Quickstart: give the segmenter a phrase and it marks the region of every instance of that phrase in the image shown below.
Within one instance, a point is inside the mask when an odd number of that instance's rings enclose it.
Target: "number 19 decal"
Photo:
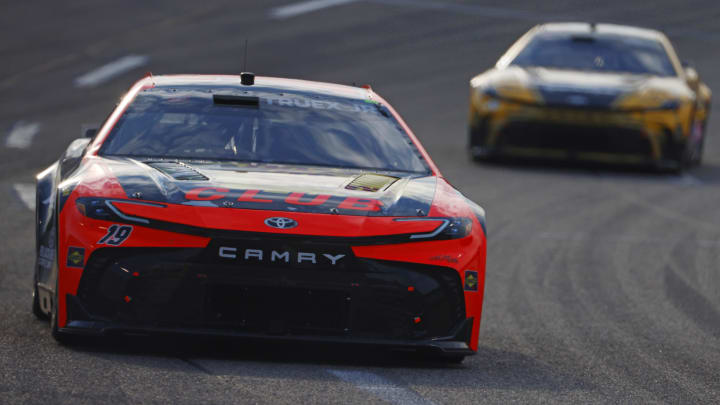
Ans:
[[[96,243],[101,244],[105,244],[113,246],[118,246],[125,242],[130,235],[133,229],[133,226],[124,225],[122,226],[114,224],[109,227],[106,235]]]

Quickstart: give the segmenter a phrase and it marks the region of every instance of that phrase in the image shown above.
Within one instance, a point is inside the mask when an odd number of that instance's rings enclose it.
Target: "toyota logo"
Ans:
[[[271,218],[267,218],[264,222],[267,226],[279,229],[288,229],[296,227],[298,225],[297,221],[289,218],[281,217],[272,217]]]
[[[587,96],[577,94],[575,95],[568,96],[566,100],[569,104],[577,106],[583,106],[588,105],[590,100]]]

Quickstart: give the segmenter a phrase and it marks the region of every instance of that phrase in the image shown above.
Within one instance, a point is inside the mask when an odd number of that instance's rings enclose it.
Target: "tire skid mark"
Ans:
[[[655,275],[654,268],[646,267],[644,261],[649,260],[651,266],[668,262],[672,256],[672,249],[653,247],[646,254],[639,256],[637,247],[618,242],[614,248],[609,247],[603,257],[609,257],[612,264],[605,269],[613,269],[613,274],[617,274],[615,288],[606,288],[598,292],[597,300],[603,299],[613,304],[606,307],[608,323],[621,340],[633,345],[628,354],[636,356],[641,360],[636,363],[623,358],[618,361],[617,367],[624,370],[633,377],[638,384],[648,387],[655,396],[662,392],[673,392],[677,400],[687,401],[690,397],[699,402],[708,397],[708,385],[699,381],[693,371],[704,368],[700,365],[690,368],[686,367],[688,360],[693,360],[695,356],[687,355],[687,348],[682,341],[677,339],[673,326],[667,323],[667,319],[678,319],[678,317],[669,315],[665,308],[654,303],[663,292],[662,282]],[[660,226],[651,216],[638,215],[637,211],[630,205],[614,214],[612,218],[626,226],[650,228]],[[579,279],[587,284],[586,291],[594,291],[607,276],[607,271],[600,274],[592,274],[589,279]],[[668,400],[667,393],[658,400]],[[673,245],[669,240],[664,246]],[[684,236],[676,234],[676,240]],[[642,267],[646,271],[635,271]],[[627,364],[633,364],[633,368],[628,368]],[[636,367],[643,363],[646,367]]]
[[[633,246],[618,242],[612,247],[594,253],[598,260],[609,259],[609,264],[602,266],[605,271],[600,273],[592,272],[576,279],[572,288],[582,289],[588,293],[588,305],[598,302],[604,302],[603,309],[594,313],[598,319],[598,324],[602,325],[603,343],[607,345],[604,351],[611,356],[603,358],[604,363],[615,371],[621,380],[631,383],[634,389],[641,389],[648,398],[654,397],[658,400],[668,400],[664,390],[674,393],[676,401],[680,399],[699,401],[692,382],[686,375],[674,368],[674,363],[657,355],[656,348],[666,343],[661,336],[667,331],[661,329],[654,333],[657,328],[654,324],[648,325],[650,317],[643,309],[633,289],[628,284],[628,278],[636,278],[632,266]],[[591,242],[584,254],[591,254],[588,250],[595,250]],[[591,341],[598,338],[589,334],[587,338]]]
[[[639,206],[646,208],[658,216],[668,219],[681,222],[694,227],[715,233],[717,233],[718,229],[716,225],[700,221],[694,218],[682,214],[654,203],[649,202],[641,198],[626,191],[622,190],[617,187],[612,187],[616,193],[618,195],[624,199]]]
[[[368,392],[382,400],[395,404],[402,405],[435,405],[435,403],[423,397],[413,390],[396,384],[388,380],[377,374],[366,371],[354,370],[328,369],[327,372],[345,382],[352,384],[359,389]]]
[[[572,241],[559,241],[552,261],[540,259],[542,253],[528,253],[546,268],[556,267],[552,272],[547,272],[541,283],[520,288],[525,293],[517,295],[525,300],[528,292],[539,291],[536,297],[513,312],[521,313],[531,310],[530,316],[540,319],[541,324],[552,325],[549,333],[542,327],[533,329],[553,335],[548,340],[565,342],[564,347],[557,347],[555,351],[566,350],[578,359],[570,362],[581,365],[581,372],[604,375],[603,379],[612,379],[615,385],[624,388],[611,390],[624,395],[641,393],[647,397],[652,397],[663,391],[658,383],[648,384],[648,370],[655,370],[649,375],[656,376],[654,381],[664,381],[680,389],[673,392],[683,392],[687,399],[696,386],[683,375],[673,370],[671,378],[664,372],[666,364],[662,364],[638,347],[627,349],[625,344],[644,340],[635,329],[625,330],[628,321],[637,315],[633,310],[632,297],[622,293],[622,283],[613,269],[624,271],[633,250],[627,244],[617,243],[603,246],[610,254],[603,254],[593,242],[592,236],[606,231],[605,224],[600,216],[595,229],[591,229],[586,238],[575,236]],[[618,213],[615,207],[602,215],[624,223],[632,223],[631,219],[638,216],[631,205]],[[554,291],[561,297],[558,305],[545,295]],[[619,264],[612,266],[602,265],[609,257]],[[606,271],[577,271],[578,265],[588,269],[602,269]],[[548,303],[553,310],[542,308],[541,303]],[[628,362],[640,367],[628,369]],[[572,223],[573,217],[565,218],[565,223]],[[517,286],[523,285],[522,280],[515,280]],[[560,334],[561,329],[564,333],[571,333],[570,337]],[[683,381],[683,386],[673,382],[677,380]],[[533,337],[537,341],[540,334],[536,333]],[[549,250],[546,245],[540,252]],[[597,342],[604,345],[598,349]],[[528,319],[523,322],[527,328]],[[634,371],[639,368],[644,372]]]
[[[182,357],[178,357],[178,359],[187,364],[193,368],[201,371],[209,375],[214,375],[214,373],[209,369],[205,367],[199,363],[189,358]]]
[[[507,340],[503,346],[514,352],[520,352],[532,358],[540,364],[544,364],[550,371],[546,379],[557,379],[560,386],[586,387],[591,386],[579,372],[571,378],[572,384],[567,384],[570,377],[563,375],[552,364],[561,361],[573,364],[580,362],[585,354],[584,350],[575,339],[568,340],[566,336],[559,336],[556,331],[569,329],[573,324],[567,324],[556,314],[578,300],[570,289],[565,295],[548,301],[545,296],[552,290],[554,281],[560,269],[566,269],[563,245],[558,248],[548,248],[546,240],[532,238],[520,246],[514,245],[513,250],[526,253],[513,255],[506,259],[506,265],[501,272],[510,272],[502,284],[514,287],[504,291],[502,306],[511,316],[502,317],[503,329],[517,332],[503,338]],[[543,204],[539,204],[519,218],[517,222],[521,222],[526,218],[532,219],[552,216],[551,212],[558,209],[557,202],[553,199]],[[563,359],[558,361],[556,353],[562,353]],[[545,381],[545,383],[557,386],[558,382]],[[557,309],[549,310],[549,306],[558,305]],[[583,243],[579,239],[573,243]],[[563,302],[556,303],[558,298]]]
[[[592,294],[599,291],[603,284],[614,284],[619,281],[610,274],[605,273],[601,282],[592,281],[590,289],[583,287],[581,282],[588,281],[588,271],[577,271],[578,259],[594,263],[599,262],[589,237],[569,243],[556,244],[554,262],[542,265],[553,270],[547,272],[543,284],[545,290],[540,292],[545,296],[557,292],[557,297],[553,303],[552,311],[543,310],[535,312],[543,324],[551,325],[549,340],[556,341],[555,353],[565,351],[572,360],[565,360],[566,363],[572,363],[579,373],[595,373],[593,380],[609,380],[613,390],[608,392],[608,387],[598,387],[607,396],[618,395],[624,397],[640,391],[644,397],[652,397],[653,393],[649,388],[639,384],[636,378],[629,379],[628,371],[622,365],[621,361],[628,361],[627,357],[623,356],[623,360],[614,361],[614,350],[618,340],[613,334],[612,322],[615,320],[604,315],[604,302],[594,298]],[[635,355],[635,364],[642,364],[641,359]],[[608,301],[612,299],[602,294]]]
[[[720,311],[714,307],[713,303],[704,296],[679,275],[681,269],[670,259],[664,269],[664,274],[665,294],[672,305],[676,308],[697,325],[700,330],[709,335],[716,338],[720,338]]]
[[[660,245],[665,246],[673,241],[667,238],[660,238],[649,236],[645,236],[638,234],[617,234],[610,236],[595,235],[589,232],[559,232],[545,231],[536,233],[526,231],[522,232],[508,232],[501,235],[494,235],[492,240],[500,240],[515,241],[533,239],[541,239],[549,241],[564,241],[568,242],[585,240],[591,237],[596,244],[611,244],[619,242],[630,244],[649,245]],[[698,248],[705,249],[716,250],[720,248],[720,239],[695,238],[686,242]]]

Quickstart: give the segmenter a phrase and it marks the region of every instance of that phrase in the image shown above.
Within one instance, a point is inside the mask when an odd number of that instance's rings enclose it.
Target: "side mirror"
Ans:
[[[88,145],[91,143],[92,139],[84,137],[73,140],[68,147],[60,160],[60,167],[61,173],[69,173],[78,166]]]
[[[691,89],[696,90],[699,86],[700,81],[699,76],[695,68],[693,63],[691,61],[683,60],[681,63],[683,70],[683,72],[686,82]]]
[[[99,130],[99,126],[95,124],[83,124],[81,127],[81,137],[84,138],[90,138],[90,139],[94,138],[97,133]]]
[[[697,72],[694,68],[690,66],[686,66],[684,69],[685,79],[689,87],[696,91],[699,86],[700,80]]]

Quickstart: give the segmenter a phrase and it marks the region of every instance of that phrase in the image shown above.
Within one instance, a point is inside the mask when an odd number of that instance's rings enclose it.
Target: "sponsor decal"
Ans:
[[[471,270],[465,270],[464,285],[464,291],[478,291],[478,272]]]
[[[73,267],[82,268],[84,263],[84,257],[85,249],[78,247],[72,247],[72,246],[68,248],[67,261],[67,267]]]
[[[437,261],[443,261],[445,262],[457,264],[459,262],[458,259],[449,255],[439,255],[431,257],[430,256],[430,260]]]
[[[132,232],[133,227],[128,225],[124,225],[112,224],[108,229],[106,234],[96,243],[100,245],[105,244],[112,246],[118,246],[125,242],[128,238]]]
[[[227,259],[237,259],[245,261],[254,261],[262,263],[310,264],[313,265],[322,264],[335,266],[347,255],[343,254],[315,253],[298,251],[298,252],[261,249],[241,249],[234,247],[224,246],[220,246],[218,250],[218,256]]]
[[[316,195],[299,192],[279,193],[260,190],[234,190],[218,187],[199,187],[185,192],[185,199],[191,201],[216,201],[217,204],[221,204],[225,201],[239,202],[256,206],[266,205],[272,209],[271,205],[282,204],[290,207],[294,205],[307,206],[325,206],[342,210],[357,211],[380,211],[384,205],[379,199],[369,198],[346,197],[326,195],[322,194]],[[242,208],[243,204],[233,205]]]
[[[41,245],[38,254],[38,264],[41,268],[46,269],[51,269],[53,261],[55,257],[55,249]]]
[[[260,99],[267,105],[275,105],[279,106],[321,110],[331,110],[358,113],[378,113],[377,108],[370,103],[347,103],[335,101],[302,98],[264,97]]]
[[[260,193],[260,190],[246,190],[237,200],[237,201],[244,202],[267,203],[271,203],[274,201],[270,199],[265,199],[255,198],[258,193]]]
[[[298,225],[297,221],[289,218],[281,217],[272,217],[265,219],[264,223],[268,226],[273,228],[282,229],[289,229],[297,227]]]
[[[185,194],[186,200],[201,201],[207,201],[216,200],[220,199],[225,198],[225,194],[230,192],[229,189],[213,187],[200,187],[191,190]]]

